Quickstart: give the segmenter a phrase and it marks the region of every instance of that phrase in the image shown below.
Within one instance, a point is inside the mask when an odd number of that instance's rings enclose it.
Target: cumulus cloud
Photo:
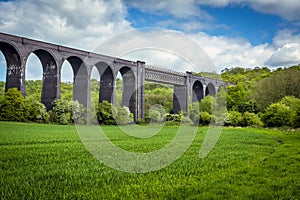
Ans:
[[[79,0],[81,1],[71,0],[67,0],[63,1],[59,0],[29,0],[25,1],[17,0],[16,1],[0,2],[0,30],[4,32],[25,36],[41,40],[63,44],[83,49],[89,50],[95,48],[95,46],[113,35],[128,29],[130,27],[130,23],[125,19],[126,13],[126,9],[120,1]]]

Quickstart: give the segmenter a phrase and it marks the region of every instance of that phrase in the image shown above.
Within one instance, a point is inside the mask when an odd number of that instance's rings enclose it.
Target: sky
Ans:
[[[205,52],[215,66],[211,70],[219,72],[224,68],[239,67],[252,68],[258,66],[266,66],[271,68],[284,67],[300,64],[300,4],[298,0],[291,0],[287,1],[277,0],[173,0],[160,1],[152,0],[143,1],[137,0],[111,1],[89,0],[12,0],[10,1],[0,1],[0,32],[17,35],[81,49],[134,60],[143,60],[148,64],[162,66],[183,72],[187,70],[200,71],[209,70],[201,67],[187,67],[185,54],[189,53],[190,65],[203,66],[199,64]],[[39,60],[32,54],[26,63],[26,79],[41,79],[42,70]],[[72,81],[71,69],[67,61],[62,68],[62,81]],[[0,80],[4,80],[6,67],[4,57],[0,53]],[[190,49],[185,45],[191,41],[199,47]],[[145,43],[145,30],[148,30],[148,39]],[[118,39],[124,43],[114,43]],[[190,58],[199,58],[194,60]]]

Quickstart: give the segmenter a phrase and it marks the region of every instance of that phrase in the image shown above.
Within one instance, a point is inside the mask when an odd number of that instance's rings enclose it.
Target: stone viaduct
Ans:
[[[213,95],[222,87],[226,87],[227,83],[222,81],[194,75],[190,72],[183,73],[150,66],[141,61],[132,61],[85,51],[40,41],[3,33],[0,33],[0,49],[5,58],[7,66],[5,91],[14,87],[19,89],[25,97],[25,70],[26,62],[30,54],[35,54],[39,59],[42,65],[43,72],[42,85],[42,93],[41,102],[45,105],[48,110],[52,108],[52,102],[60,97],[61,69],[64,62],[68,61],[72,67],[74,80],[73,85],[73,99],[77,100],[88,108],[90,105],[90,78],[93,67],[98,70],[100,78],[99,102],[106,100],[115,104],[116,98],[116,76],[120,71],[123,81],[123,85],[122,104],[128,107],[134,115],[136,120],[140,118],[144,118],[144,85],[146,81],[170,84],[174,85],[173,108],[174,113],[181,111],[187,111],[189,102],[200,101],[205,95]]]

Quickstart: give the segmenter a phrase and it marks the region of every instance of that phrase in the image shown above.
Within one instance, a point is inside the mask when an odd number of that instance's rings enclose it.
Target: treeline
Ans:
[[[232,85],[227,87],[226,91],[221,91],[214,96],[208,96],[201,100],[190,105],[188,113],[173,114],[173,87],[170,85],[164,85],[146,82],[145,87],[145,120],[138,121],[141,123],[165,123],[169,125],[177,125],[181,124],[192,125],[224,124],[228,126],[256,126],[279,127],[283,126],[292,127],[300,127],[300,66],[294,66],[287,68],[279,68],[273,71],[265,67],[257,67],[253,69],[247,69],[239,67],[228,69],[224,69],[221,74],[202,72],[197,75],[199,75],[222,79],[227,82],[232,83]],[[117,107],[107,102],[98,103],[100,83],[96,80],[91,80],[91,94],[92,110],[86,111],[84,107],[77,102],[72,101],[72,92],[73,88],[72,83],[61,83],[61,99],[55,101],[53,105],[53,109],[47,112],[43,104],[40,103],[42,83],[40,80],[34,81],[26,81],[26,99],[15,89],[10,90],[4,94],[4,82],[0,82],[0,120],[21,121],[31,121],[45,123],[49,122],[63,124],[67,124],[76,122],[80,119],[82,123],[121,124],[133,123],[133,116],[127,107],[121,106],[122,92],[122,80],[116,79],[117,89],[116,93],[117,99]],[[81,115],[85,112],[85,116]]]
[[[234,86],[229,86],[226,91],[227,109],[227,114],[225,124],[236,126],[248,126],[246,122],[250,115],[252,116],[256,116],[257,125],[271,127],[279,127],[283,126],[292,127],[300,127],[300,84],[300,66],[293,66],[288,68],[279,68],[273,71],[265,67],[261,68],[257,67],[253,69],[235,68],[227,69],[223,70],[221,76],[223,80],[234,84]]]

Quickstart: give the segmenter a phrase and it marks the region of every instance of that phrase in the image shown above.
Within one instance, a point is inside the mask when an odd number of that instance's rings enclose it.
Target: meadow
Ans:
[[[80,139],[75,126],[69,125],[65,126],[57,125],[8,122],[0,122],[0,193],[1,199],[300,199],[300,131],[290,131],[248,128],[223,128],[222,133],[214,149],[203,159],[199,159],[199,151],[208,127],[200,127],[192,144],[183,156],[170,165],[160,170],[147,173],[129,173],[118,171],[108,167],[94,158],[86,149]],[[104,125],[103,129],[109,138],[117,145],[127,150],[141,152],[149,152],[160,148],[168,143],[176,135],[177,127],[166,127],[158,134],[150,138],[142,138],[138,139],[125,134],[117,127]]]

